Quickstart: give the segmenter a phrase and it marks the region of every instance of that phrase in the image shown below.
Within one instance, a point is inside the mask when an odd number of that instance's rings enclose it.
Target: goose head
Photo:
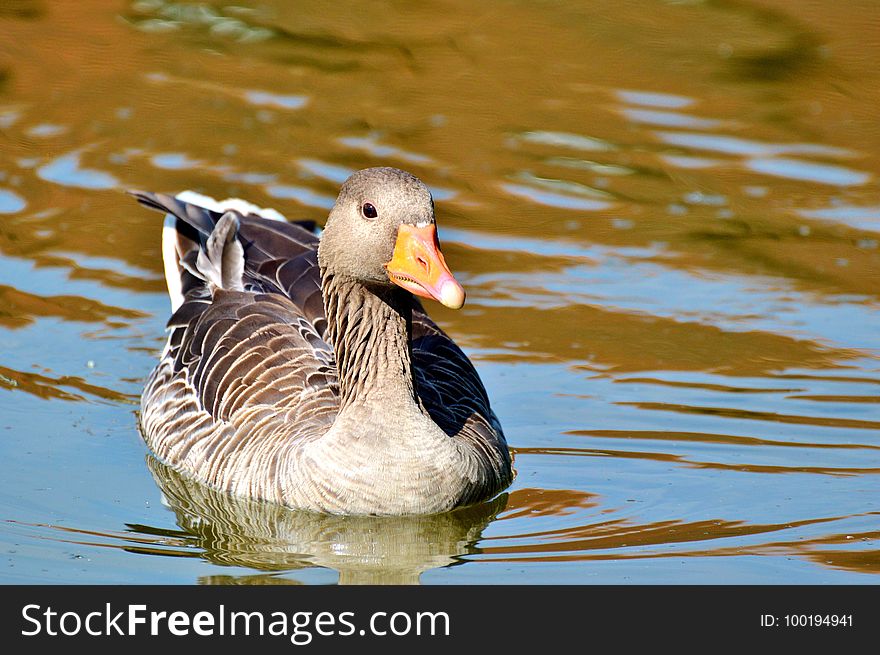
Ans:
[[[383,167],[359,170],[344,182],[324,228],[318,252],[319,265],[325,273],[354,279],[367,286],[374,285],[389,287],[395,285],[423,298],[431,298],[450,308],[458,309],[464,304],[465,294],[462,286],[457,282],[446,264],[438,243],[432,196],[426,185],[410,173],[394,168]]]

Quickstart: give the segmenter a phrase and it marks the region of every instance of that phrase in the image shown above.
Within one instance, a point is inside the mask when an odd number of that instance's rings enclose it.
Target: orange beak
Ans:
[[[404,224],[399,227],[392,259],[384,266],[392,282],[418,296],[425,298],[431,298],[452,309],[458,309],[464,305],[465,293],[462,287],[455,279],[446,264],[440,249],[434,224],[421,227]]]

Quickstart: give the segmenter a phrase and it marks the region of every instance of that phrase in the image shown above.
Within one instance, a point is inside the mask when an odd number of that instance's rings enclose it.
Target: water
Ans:
[[[620,2],[349,3],[100,1],[54,3],[19,0],[0,9],[0,580],[9,583],[352,583],[873,583],[880,581],[880,121],[880,13],[872,1],[738,3]],[[226,498],[180,478],[150,458],[136,429],[137,395],[162,346],[167,311],[159,245],[161,220],[121,193],[126,188],[244,197],[294,218],[324,218],[340,182],[354,169],[393,164],[418,174],[434,191],[446,259],[470,293],[464,310],[429,309],[476,362],[515,453],[518,479],[496,502],[437,517],[374,519],[309,515]]]

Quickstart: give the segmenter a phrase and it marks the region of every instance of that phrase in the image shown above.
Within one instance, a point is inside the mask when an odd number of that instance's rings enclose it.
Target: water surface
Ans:
[[[878,9],[872,0],[700,2],[427,2],[402,4],[245,1],[234,3],[90,0],[73,3],[18,0],[0,6],[0,580],[9,583],[822,583],[877,583],[880,578],[880,96]],[[376,164],[405,167],[433,189],[446,259],[469,291],[468,304],[457,313],[433,304],[428,310],[473,357],[515,453],[518,477],[507,493],[490,503],[440,516],[379,519],[317,516],[224,497],[180,477],[149,457],[136,428],[137,397],[162,346],[167,309],[160,252],[161,219],[122,194],[125,188],[243,197],[293,218],[324,219],[340,183],[351,171]]]

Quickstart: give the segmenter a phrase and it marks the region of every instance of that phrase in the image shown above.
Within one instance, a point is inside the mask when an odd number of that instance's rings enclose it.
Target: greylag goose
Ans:
[[[431,514],[488,499],[503,490],[513,479],[510,452],[479,375],[462,350],[430,319],[414,296],[434,299],[453,309],[463,306],[464,292],[447,267],[437,241],[433,201],[428,188],[415,176],[391,167],[357,171],[343,184],[319,239],[309,225],[269,219],[245,209],[214,211],[169,195],[132,191],[140,203],[167,214],[163,238],[163,256],[172,307],[167,344],[141,395],[140,427],[148,447],[168,466],[209,486],[234,495],[273,502],[293,508],[344,514]]]

